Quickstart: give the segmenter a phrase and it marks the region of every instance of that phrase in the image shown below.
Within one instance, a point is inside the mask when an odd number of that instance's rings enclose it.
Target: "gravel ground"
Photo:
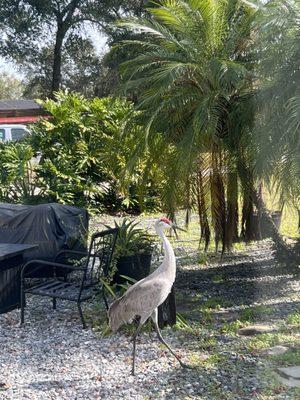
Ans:
[[[38,308],[31,312],[27,322],[21,329],[18,324],[19,312],[15,311],[5,316],[1,316],[0,341],[2,350],[0,357],[1,381],[6,383],[8,389],[0,393],[0,399],[122,399],[144,399],[147,393],[157,393],[157,398],[163,398],[162,394],[164,389],[157,381],[176,381],[178,373],[184,379],[185,374],[178,368],[170,357],[146,334],[142,334],[138,346],[138,352],[137,363],[138,373],[136,377],[130,377],[131,357],[131,348],[130,337],[123,334],[119,334],[106,338],[101,338],[98,333],[91,329],[83,330],[80,325],[76,309],[65,304],[61,304],[63,311],[58,307],[57,311],[52,311],[49,302],[41,301]],[[176,339],[169,338],[175,349],[177,344]],[[28,307],[28,312],[34,305],[32,300]]]
[[[172,357],[158,342],[154,335],[144,332],[140,335],[137,347],[137,376],[130,376],[132,346],[130,333],[126,331],[103,338],[97,328],[82,330],[75,305],[60,301],[56,310],[52,310],[50,300],[35,296],[29,299],[24,327],[19,326],[20,310],[0,316],[0,400],[13,400],[30,399],[34,400],[121,399],[127,400],[168,399],[239,400],[262,399],[296,399],[291,391],[284,390],[274,397],[259,397],[262,389],[261,376],[265,363],[260,355],[253,354],[247,350],[247,339],[222,333],[219,328],[227,321],[234,321],[241,310],[254,306],[271,306],[272,313],[258,315],[258,319],[276,326],[281,324],[286,316],[299,310],[298,283],[292,276],[276,266],[267,247],[252,249],[250,255],[243,251],[225,258],[220,266],[213,258],[207,265],[200,268],[197,262],[198,252],[186,251],[188,243],[177,243],[178,264],[177,293],[179,311],[184,315],[191,327],[198,323],[197,332],[189,328],[165,329],[163,333],[166,339],[184,360],[194,365],[194,369],[182,369]],[[201,306],[208,300],[216,297],[228,302],[227,306],[213,310],[211,324],[201,324],[203,316]],[[95,313],[92,303],[84,306],[85,314]]]

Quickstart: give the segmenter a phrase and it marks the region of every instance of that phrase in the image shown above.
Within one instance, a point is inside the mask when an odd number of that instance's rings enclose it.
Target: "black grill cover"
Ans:
[[[82,251],[86,251],[87,247],[88,223],[88,214],[86,210],[71,206],[53,203],[32,206],[28,205],[19,205],[0,203],[0,242],[7,243],[37,244],[39,247],[24,254],[25,262],[35,258],[47,260],[52,260],[61,249],[70,249]]]

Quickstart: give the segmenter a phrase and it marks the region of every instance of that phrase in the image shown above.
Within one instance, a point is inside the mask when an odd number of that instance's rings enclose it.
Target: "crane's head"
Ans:
[[[167,218],[166,217],[162,217],[157,220],[156,225],[158,227],[167,228],[171,228],[173,227],[173,223]]]
[[[170,228],[174,229],[175,233],[176,233],[177,228],[179,230],[185,231],[184,229],[180,228],[175,224],[167,218],[166,217],[162,217],[157,220],[155,225],[157,229],[158,228],[166,229]]]

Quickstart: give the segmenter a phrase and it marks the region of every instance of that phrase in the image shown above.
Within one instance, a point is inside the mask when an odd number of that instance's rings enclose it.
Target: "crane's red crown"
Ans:
[[[164,222],[171,225],[172,223],[168,218],[164,217],[160,218],[160,221]]]

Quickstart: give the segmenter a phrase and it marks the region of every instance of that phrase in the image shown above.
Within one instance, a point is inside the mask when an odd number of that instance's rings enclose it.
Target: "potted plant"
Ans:
[[[113,283],[121,284],[127,281],[126,279],[121,276],[127,276],[137,281],[149,275],[150,271],[152,253],[154,248],[154,242],[150,235],[148,234],[142,229],[138,227],[139,223],[125,218],[119,225],[115,220],[115,225],[119,230],[115,249],[114,258],[116,262],[116,270],[113,277]]]

